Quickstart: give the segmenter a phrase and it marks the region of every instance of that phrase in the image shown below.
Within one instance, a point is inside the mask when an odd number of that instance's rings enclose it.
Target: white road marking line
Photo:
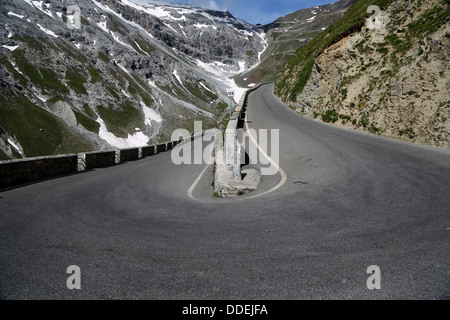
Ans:
[[[211,165],[207,165],[202,171],[194,182],[191,186],[187,192],[187,196],[192,199],[195,200],[200,200],[193,196],[193,191],[205,173],[206,171],[210,166]]]
[[[187,192],[187,196],[191,199],[194,200],[201,201],[201,200],[194,197],[193,195],[193,191],[203,176],[207,170],[211,165],[212,164],[208,164],[201,172],[197,178],[188,190]],[[206,162],[210,163],[212,161],[210,161],[212,157],[212,151],[210,155],[209,153],[209,160]],[[215,141],[214,143],[216,143]],[[214,151],[214,148],[213,149]]]
[[[245,126],[250,138],[255,145],[260,151],[280,173],[282,177],[281,181],[274,187],[271,189],[263,193],[249,197],[245,197],[245,199],[250,199],[259,197],[270,193],[275,191],[285,184],[287,180],[287,176],[284,170],[269,156],[268,155],[259,145],[249,129],[247,120],[246,122],[245,120]]]
[[[273,192],[279,189],[285,184],[287,180],[287,176],[285,172],[259,145],[249,129],[247,121],[245,121],[245,126],[250,138],[255,145],[260,151],[263,156],[267,158],[272,165],[280,172],[282,178],[280,182],[276,186],[269,190],[260,194],[248,197],[245,197],[239,200],[251,199],[263,196]],[[203,176],[210,165],[207,165],[201,172],[197,178],[191,186],[187,192],[187,196],[191,199],[201,201],[193,196],[193,191]]]

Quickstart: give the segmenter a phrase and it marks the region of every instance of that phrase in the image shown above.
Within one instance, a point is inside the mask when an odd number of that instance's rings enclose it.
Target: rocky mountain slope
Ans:
[[[233,88],[240,91],[229,77],[258,63],[258,58],[266,47],[262,30],[233,17],[230,13],[203,9],[184,5],[174,5],[148,0],[78,0],[79,16],[73,1],[39,0],[1,0],[0,12],[0,160],[32,156],[138,146],[169,139],[172,131],[177,128],[192,130],[194,120],[203,120],[206,125],[215,126],[226,108],[226,89]]]
[[[280,97],[301,113],[339,126],[432,145],[446,148],[450,147],[450,10],[449,0],[425,0],[369,1],[359,0],[342,18],[322,33],[313,41],[298,51],[276,83],[277,92]],[[377,4],[381,9],[380,15],[374,16],[366,13],[367,6]]]
[[[268,46],[261,57],[261,63],[250,70],[243,73],[236,77],[236,81],[243,86],[254,83],[259,83],[269,81],[275,81],[285,64],[295,53],[301,47],[313,39],[330,25],[342,17],[355,0],[341,0],[326,5],[316,6],[306,9],[299,10],[280,18],[269,24],[261,27],[265,33],[265,39]]]

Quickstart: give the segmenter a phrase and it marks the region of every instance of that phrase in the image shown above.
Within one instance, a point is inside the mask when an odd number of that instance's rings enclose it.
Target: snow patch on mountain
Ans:
[[[141,103],[142,108],[143,106],[143,110],[145,118],[144,123],[147,125],[151,125],[153,120],[154,121],[160,123],[162,122],[162,117],[156,111],[151,108],[147,107],[142,101]]]
[[[95,121],[100,124],[99,133],[99,137],[104,140],[109,144],[114,147],[119,148],[126,148],[139,147],[146,146],[150,140],[148,136],[141,132],[137,132],[132,135],[129,133],[127,138],[121,138],[116,136],[108,130],[106,125],[104,121],[100,117]]]
[[[24,156],[21,148],[9,138],[8,137],[7,141],[15,150],[17,152],[22,156]]]
[[[3,45],[3,47],[11,51],[12,51],[16,50],[19,46],[20,45],[13,46]]]
[[[213,25],[211,25],[196,23],[198,24],[194,24],[193,27],[201,29],[204,28],[208,28],[212,27],[215,30],[217,30],[217,27]]]
[[[38,29],[40,29],[45,33],[55,38],[59,38],[58,37],[54,32],[43,27],[39,24],[36,25],[40,28]]]
[[[215,93],[209,89],[204,83],[200,81],[199,83],[203,88],[212,93]]]
[[[20,15],[13,12],[8,12],[8,15],[17,17],[21,19],[25,18],[24,17],[23,15]]]
[[[174,69],[173,74],[183,88],[188,91],[185,87],[179,75],[178,74],[177,70],[175,70]]]
[[[44,1],[27,0],[23,0],[27,3],[32,6],[36,8],[47,15],[53,18],[53,15],[50,10],[46,9],[44,6]]]

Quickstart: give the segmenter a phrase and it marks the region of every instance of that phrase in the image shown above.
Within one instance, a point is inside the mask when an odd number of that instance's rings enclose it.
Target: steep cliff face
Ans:
[[[236,86],[229,77],[254,65],[266,47],[261,30],[234,17],[230,13],[147,0],[88,0],[70,1],[3,0],[0,9],[0,160],[9,158],[138,146],[169,139],[173,130],[179,128],[193,129],[193,120],[203,120],[206,125],[215,126],[223,113],[228,99],[225,91]],[[79,13],[71,6],[74,2],[78,5]],[[78,13],[80,17],[78,26],[76,17]]]
[[[304,114],[337,125],[358,130],[449,148],[450,144],[450,32],[449,15],[450,11],[448,1],[437,0],[399,1],[394,2],[377,16],[368,18],[358,31],[350,33],[315,56],[310,78],[305,84],[300,94],[293,95],[286,83],[284,90],[279,89],[285,100],[290,102],[292,107]]]

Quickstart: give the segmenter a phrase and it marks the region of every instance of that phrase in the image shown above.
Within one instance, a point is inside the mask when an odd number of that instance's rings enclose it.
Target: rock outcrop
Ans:
[[[374,22],[370,16],[360,30],[344,36],[315,57],[311,75],[303,89],[291,106],[305,115],[344,127],[446,148],[450,147],[450,22],[448,1],[437,0],[409,1],[398,0],[391,4],[386,10],[382,10]]]

